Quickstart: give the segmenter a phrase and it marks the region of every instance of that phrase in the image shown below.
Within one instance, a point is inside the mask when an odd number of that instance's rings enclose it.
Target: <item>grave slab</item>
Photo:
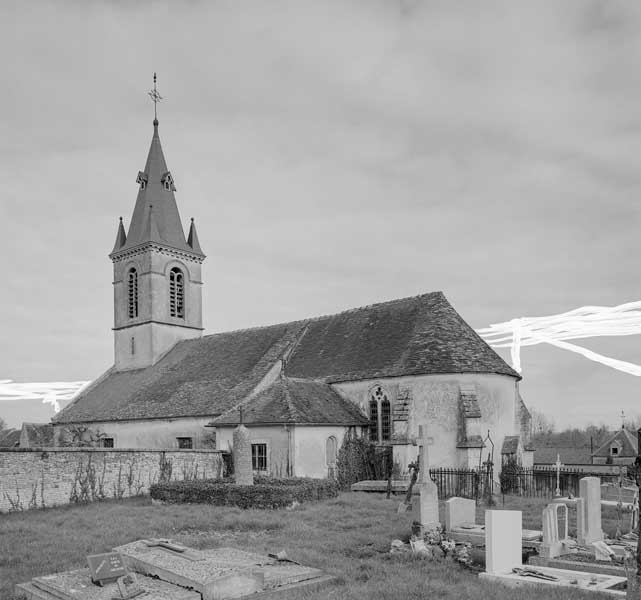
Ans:
[[[33,578],[29,584],[22,584],[16,587],[23,592],[29,592],[25,597],[39,600],[43,598],[47,600],[53,599],[60,600],[109,600],[120,595],[116,582],[106,584],[102,587],[95,584],[91,581],[91,574],[89,569],[81,569]],[[141,575],[137,577],[141,588],[145,590],[144,600],[200,600],[200,594],[190,590],[178,587],[169,583]]]
[[[198,591],[202,596],[202,600],[220,600],[235,598],[262,591],[264,587],[264,572],[256,562],[255,558],[243,558],[240,551],[232,549],[220,549],[224,554],[218,556],[208,556],[203,551],[191,550],[189,557],[183,556],[184,552],[177,552],[161,546],[148,546],[144,541],[140,540],[114,549],[122,555],[128,567],[137,572],[150,576],[154,576],[171,583]],[[263,558],[266,564],[270,559]]]
[[[543,586],[566,587],[608,594],[615,597],[626,598],[626,591],[611,588],[620,586],[626,582],[626,577],[607,575],[600,575],[589,572],[576,571],[544,567],[535,567],[536,571],[544,575],[555,578],[557,580],[548,580],[529,576],[525,577],[513,572],[492,574],[488,573],[480,573],[479,577],[486,580],[504,584],[512,587],[538,585]]]
[[[593,561],[587,562],[573,560],[577,555],[570,555],[566,557],[562,556],[555,558],[548,559],[541,556],[531,556],[528,560],[528,565],[536,566],[549,567],[568,570],[588,572],[598,574],[625,577],[625,568],[615,563],[598,563]]]

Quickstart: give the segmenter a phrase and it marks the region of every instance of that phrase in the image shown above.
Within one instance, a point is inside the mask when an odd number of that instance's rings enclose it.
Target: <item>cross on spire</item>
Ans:
[[[157,76],[155,71],[154,73],[153,79],[154,83],[154,86],[153,90],[149,91],[148,94],[151,98],[154,103],[154,125],[158,125],[157,114],[157,103],[163,99],[161,95],[157,91],[156,85],[157,81]]]

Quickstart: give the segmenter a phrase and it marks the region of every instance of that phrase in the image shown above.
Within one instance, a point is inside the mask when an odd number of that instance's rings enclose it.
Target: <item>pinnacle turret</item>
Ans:
[[[188,244],[195,253],[200,254],[204,256],[204,254],[200,246],[196,229],[194,218],[192,216],[191,221],[190,228],[187,241]]]
[[[113,248],[112,253],[118,251],[123,247],[126,242],[126,235],[123,223],[122,217],[119,217],[119,223],[115,243]]]

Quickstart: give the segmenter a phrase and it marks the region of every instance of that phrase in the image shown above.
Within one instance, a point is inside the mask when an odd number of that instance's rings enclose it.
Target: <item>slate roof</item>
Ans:
[[[560,455],[561,462],[566,465],[579,464],[587,465],[591,463],[590,447],[588,446],[550,446],[536,447],[533,461],[535,465],[540,464],[546,464],[550,465],[555,463],[557,458],[557,454]]]
[[[0,448],[10,448],[15,447],[19,445],[21,430],[17,429],[8,429],[0,431]]]
[[[517,434],[517,436],[507,436],[505,437],[502,445],[501,454],[514,454],[517,452],[520,438]]]
[[[343,398],[328,384],[305,380],[282,377],[242,405],[242,423],[246,425],[253,424],[274,424],[278,423],[305,424],[368,425],[369,421],[355,404]],[[236,425],[240,423],[240,408],[234,408],[212,421],[212,425]]]
[[[49,423],[23,423],[20,439],[21,446],[34,448],[35,447],[52,447],[54,444],[54,436],[53,425]]]
[[[616,456],[618,457],[636,457],[638,444],[637,437],[626,429],[621,429],[617,431],[610,437],[594,452],[592,456],[602,457],[606,457],[610,456],[610,447],[613,442],[617,441],[621,443],[621,449]]]
[[[52,420],[57,423],[192,416],[219,416],[244,400],[279,359],[285,359],[284,373],[290,378],[316,380],[326,383],[423,374],[454,373],[497,373],[521,379],[463,320],[440,292],[377,304],[315,319],[217,334],[180,342],[153,366],[133,371],[110,371],[84,391]]]
[[[62,423],[190,416],[216,417],[244,400],[262,379],[288,346],[293,343],[303,324],[295,322],[267,327],[217,334],[180,342],[153,366],[142,369],[117,372],[111,371],[83,391],[64,409],[53,418],[53,423]]]
[[[449,303],[441,291],[363,307],[311,321],[287,364],[287,374],[292,377],[318,379],[333,382],[424,374],[455,373],[500,373],[521,379],[520,375],[507,365],[478,335],[461,317]]]

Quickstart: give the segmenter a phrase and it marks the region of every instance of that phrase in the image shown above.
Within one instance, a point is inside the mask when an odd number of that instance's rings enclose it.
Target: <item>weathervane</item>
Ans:
[[[154,71],[154,78],[153,76],[154,85],[154,89],[148,92],[148,94],[154,102],[154,123],[157,124],[157,103],[163,99],[161,95],[157,91],[156,87],[157,77],[156,73]]]

